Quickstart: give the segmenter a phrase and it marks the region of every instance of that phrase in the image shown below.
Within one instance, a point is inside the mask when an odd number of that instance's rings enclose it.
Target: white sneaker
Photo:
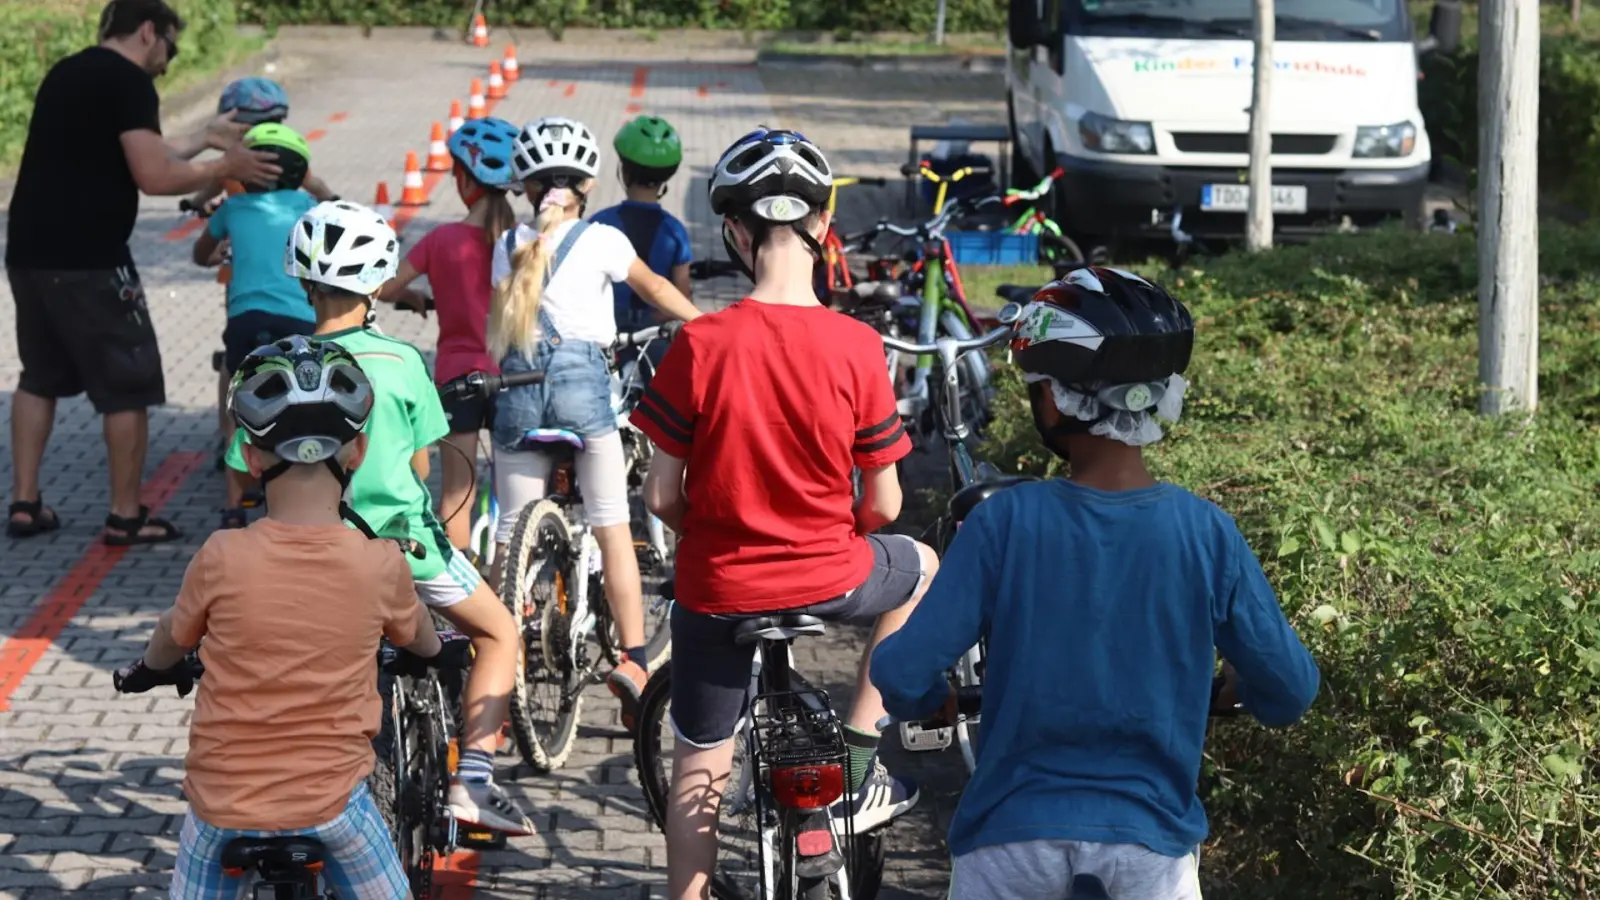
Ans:
[[[852,798],[842,799],[834,804],[830,812],[836,818],[851,817],[854,833],[861,834],[880,828],[914,808],[920,798],[920,791],[914,781],[891,776],[881,760],[875,758],[872,768],[858,793]]]
[[[449,803],[452,814],[458,822],[517,836],[526,836],[536,833],[536,828],[498,784],[491,782],[474,782],[452,781],[449,794]]]

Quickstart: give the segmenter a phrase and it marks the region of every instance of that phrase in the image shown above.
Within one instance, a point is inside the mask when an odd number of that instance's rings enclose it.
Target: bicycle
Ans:
[[[1048,265],[1078,263],[1085,259],[1079,246],[1063,232],[1060,226],[1043,211],[1038,202],[1048,195],[1055,181],[1064,174],[1064,169],[1059,166],[1031,189],[1006,189],[1002,202],[1007,208],[1025,202],[1028,206],[1019,218],[1006,228],[1007,234],[1024,235],[1037,235],[1039,239],[1039,262]]]
[[[383,719],[373,744],[376,760],[367,785],[391,836],[415,897],[431,897],[435,855],[454,852],[458,830],[448,804],[450,777],[446,737],[454,731],[439,672],[459,674],[467,663],[468,649],[427,662],[394,645],[382,638],[378,652],[379,692],[383,702]],[[336,900],[331,892],[323,892],[320,875],[325,857],[324,844],[309,835],[238,837],[223,848],[222,867],[230,877],[255,878],[254,896],[260,897],[262,888],[271,888],[273,900]],[[173,685],[184,698],[205,673],[196,649],[179,665],[156,675],[152,686]],[[112,677],[117,691],[129,692],[120,671]]]
[[[528,433],[525,448],[555,456],[546,497],[525,507],[519,514],[506,548],[499,588],[500,599],[511,609],[522,638],[522,661],[510,701],[511,732],[524,761],[541,775],[562,767],[573,750],[585,687],[602,680],[598,662],[620,663],[622,647],[605,596],[598,545],[585,519],[574,468],[575,453],[583,447],[582,437],[568,431],[553,429]],[[626,420],[642,392],[621,383],[618,421],[629,466],[630,493],[642,480],[649,458],[648,442]],[[650,515],[634,538],[641,565],[641,578],[664,579],[674,552],[659,521]],[[543,382],[542,371],[498,374],[472,373],[444,385],[440,391],[489,397],[507,388]],[[668,603],[658,596],[645,607],[646,669],[658,668],[670,654],[670,631],[667,625]],[[672,329],[658,326],[620,336],[612,350],[646,345]],[[638,529],[642,518],[635,515],[632,520]]]
[[[735,642],[755,648],[746,712],[736,730],[734,767],[720,805],[719,849],[734,852],[714,870],[710,894],[719,900],[872,900],[880,887],[884,860],[882,828],[866,834],[855,833],[850,815],[834,815],[832,805],[845,797],[845,747],[841,723],[824,691],[814,688],[794,667],[792,645],[797,639],[824,635],[823,620],[799,613],[774,613],[750,618],[736,627]],[[651,816],[658,828],[664,828],[670,786],[668,709],[671,691],[670,668],[661,668],[651,677],[641,697],[639,725],[634,744],[635,765]]]
[[[853,287],[855,279],[849,267],[845,248],[837,230],[834,219],[836,213],[838,188],[855,185],[886,186],[887,179],[879,177],[841,177],[834,178],[826,210],[830,218],[829,228],[821,243],[824,251],[824,280],[820,288],[819,299],[824,299],[839,290],[847,290]]]

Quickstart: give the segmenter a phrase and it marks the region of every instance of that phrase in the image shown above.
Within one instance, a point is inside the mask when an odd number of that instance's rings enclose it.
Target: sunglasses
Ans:
[[[179,54],[179,49],[175,38],[167,34],[161,34],[161,40],[165,43],[167,50],[167,60],[169,64],[177,58]]]

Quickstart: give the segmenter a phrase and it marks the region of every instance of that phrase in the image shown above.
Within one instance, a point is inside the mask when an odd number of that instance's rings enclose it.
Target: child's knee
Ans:
[[[939,566],[939,559],[937,553],[929,546],[919,541],[914,542],[919,558],[922,576],[918,588],[919,595],[926,590],[931,580],[938,570]]]

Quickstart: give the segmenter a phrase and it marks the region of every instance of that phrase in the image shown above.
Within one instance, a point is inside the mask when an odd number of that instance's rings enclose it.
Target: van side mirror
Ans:
[[[1009,41],[1013,49],[1025,50],[1048,43],[1051,37],[1049,25],[1044,21],[1040,0],[1010,0],[1008,16]]]
[[[1462,9],[1458,0],[1439,0],[1433,6],[1430,18],[1429,32],[1418,44],[1418,53],[1439,52],[1450,54],[1456,52],[1460,46],[1462,26]]]

